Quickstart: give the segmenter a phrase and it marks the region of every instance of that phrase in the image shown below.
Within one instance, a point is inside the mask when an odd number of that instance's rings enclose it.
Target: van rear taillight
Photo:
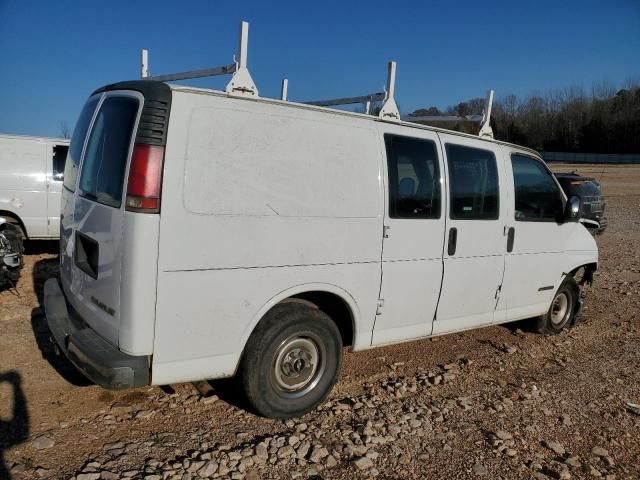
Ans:
[[[160,198],[162,174],[164,151],[164,147],[160,146],[143,144],[135,144],[130,167],[127,190],[126,203],[126,210],[129,211],[147,213],[159,213],[160,209]]]

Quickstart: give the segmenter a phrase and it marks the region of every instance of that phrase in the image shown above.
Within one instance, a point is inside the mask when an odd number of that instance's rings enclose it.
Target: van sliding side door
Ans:
[[[385,203],[383,242],[381,291],[372,340],[373,346],[427,336],[431,333],[442,277],[442,254],[445,222],[442,204],[442,186],[443,158],[437,134],[426,130],[409,130],[412,136],[408,136],[408,129],[393,125],[381,124],[379,128],[381,149],[386,153],[382,168],[384,181]]]
[[[490,142],[448,134],[439,134],[446,157],[446,165],[448,202],[445,244],[443,256],[444,271],[441,294],[433,330],[434,334],[456,331],[492,323],[499,299],[504,271],[505,251],[503,193],[505,180],[500,147]]]

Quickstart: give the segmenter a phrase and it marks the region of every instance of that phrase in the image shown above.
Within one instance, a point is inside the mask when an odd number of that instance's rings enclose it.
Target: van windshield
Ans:
[[[64,168],[63,183],[64,187],[71,191],[75,191],[78,170],[82,152],[87,132],[96,107],[100,97],[95,97],[88,100],[83,109],[76,124],[72,137]]]
[[[139,102],[136,98],[125,96],[114,96],[106,98],[102,104],[94,122],[87,145],[80,176],[79,188],[82,196],[106,205],[119,208],[121,204],[124,178],[131,140],[139,106]]]

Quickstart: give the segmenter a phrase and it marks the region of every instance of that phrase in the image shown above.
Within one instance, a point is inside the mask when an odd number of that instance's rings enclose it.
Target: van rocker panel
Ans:
[[[44,306],[46,319],[56,343],[69,359],[84,375],[97,384],[107,389],[120,389],[144,386],[150,384],[150,360],[148,356],[131,356],[123,353],[88,327],[79,327],[71,320],[64,295],[57,279],[53,278],[45,281],[44,292]]]

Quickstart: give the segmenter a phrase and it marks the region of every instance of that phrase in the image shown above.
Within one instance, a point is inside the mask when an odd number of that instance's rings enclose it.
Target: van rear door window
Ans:
[[[80,176],[79,188],[81,195],[103,204],[117,208],[121,206],[124,177],[134,127],[140,102],[136,98],[125,96],[111,96],[104,100],[94,122],[87,145]]]
[[[389,218],[408,218],[435,219],[440,218],[440,174],[438,164],[438,158],[435,145],[433,141],[395,135],[385,134],[385,142],[387,155],[389,182]]]
[[[496,220],[499,216],[499,195],[498,174],[495,156],[491,151],[453,144],[446,144],[446,149],[449,178],[451,207],[450,212],[450,218],[460,220]]]
[[[64,179],[63,183],[64,187],[71,191],[75,191],[77,177],[82,151],[87,133],[95,110],[100,97],[95,97],[88,100],[83,109],[76,124],[72,137],[64,168]]]

